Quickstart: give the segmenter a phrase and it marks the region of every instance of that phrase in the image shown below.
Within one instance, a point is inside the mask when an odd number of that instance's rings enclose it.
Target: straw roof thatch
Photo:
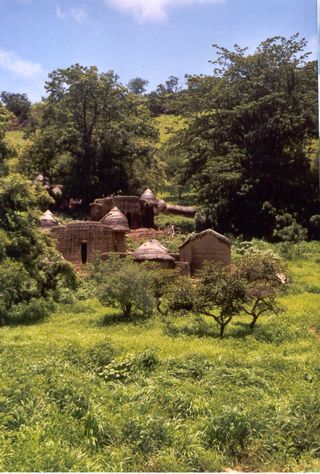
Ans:
[[[156,201],[156,197],[152,190],[149,188],[147,188],[141,196],[142,201],[143,200],[152,201]]]
[[[118,230],[129,231],[129,226],[128,221],[126,217],[117,207],[113,207],[109,213],[100,220],[101,223],[108,226],[113,228],[114,230]]]
[[[46,210],[42,216],[40,218],[40,223],[41,227],[51,227],[59,225],[59,221],[54,216],[50,210]]]
[[[191,234],[179,247],[180,249],[190,242],[195,240],[200,239],[208,235],[210,235],[216,238],[221,242],[231,247],[231,243],[226,237],[211,229],[207,229],[199,233]]]
[[[174,261],[174,258],[170,255],[168,251],[161,243],[154,239],[151,239],[142,244],[133,254],[133,259],[137,261],[151,260],[160,261],[158,260],[167,261]]]

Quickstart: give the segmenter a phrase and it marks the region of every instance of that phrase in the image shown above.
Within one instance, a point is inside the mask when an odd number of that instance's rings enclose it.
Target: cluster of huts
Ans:
[[[61,226],[51,211],[47,210],[40,218],[41,228],[48,229],[57,242],[57,247],[65,259],[77,265],[85,264],[91,261],[97,256],[105,259],[111,254],[117,254],[123,256],[129,255],[126,237],[130,230],[143,227],[148,228],[154,227],[154,215],[161,212],[170,212],[164,201],[158,200],[151,190],[147,189],[141,197],[133,196],[112,196],[95,200],[90,207],[90,221],[76,221]],[[178,253],[171,253],[159,241],[152,239],[145,242],[132,253],[133,259],[138,262],[147,261],[155,261],[165,268],[179,268],[183,274],[193,275],[201,266],[204,261],[211,260],[227,265],[231,263],[231,247],[229,239],[210,229],[190,235],[180,247]],[[175,205],[174,213],[195,214],[194,208],[180,208]]]

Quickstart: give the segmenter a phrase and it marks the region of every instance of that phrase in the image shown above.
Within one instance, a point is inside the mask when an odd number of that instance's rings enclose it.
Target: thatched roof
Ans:
[[[231,243],[226,237],[211,229],[207,229],[199,233],[191,234],[179,247],[180,249],[190,242],[204,237],[210,235],[216,238],[222,243],[227,244],[225,245],[231,246]]]
[[[168,251],[161,243],[154,239],[151,239],[142,244],[140,247],[133,252],[133,259],[137,261],[152,260],[156,260],[174,261],[174,258],[170,255]]]
[[[150,201],[156,201],[156,197],[155,195],[150,188],[147,188],[141,196],[141,198],[139,199]]]
[[[41,227],[51,227],[59,225],[59,222],[54,216],[50,210],[46,210],[42,216],[40,218],[40,223]]]
[[[129,226],[128,221],[126,217],[117,207],[113,207],[109,213],[100,220],[101,223],[108,226],[113,228],[115,230],[120,230],[129,231]]]
[[[166,213],[186,216],[187,217],[194,217],[196,213],[197,209],[195,207],[191,206],[184,206],[172,204],[167,204],[165,210]]]

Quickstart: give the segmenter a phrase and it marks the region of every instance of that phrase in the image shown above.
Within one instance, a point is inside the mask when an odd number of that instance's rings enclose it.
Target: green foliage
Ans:
[[[316,136],[317,98],[316,62],[307,63],[306,41],[295,35],[291,38],[275,37],[262,42],[253,55],[236,45],[234,52],[215,45],[217,56],[213,79],[204,95],[201,112],[191,117],[186,128],[176,134],[172,141],[172,155],[182,163],[177,171],[181,183],[190,182],[196,188],[198,205],[202,207],[202,220],[199,224],[199,228],[214,226],[222,232],[229,232],[250,237],[254,236],[272,238],[276,226],[284,227],[276,216],[295,216],[287,229],[283,230],[281,237],[300,238],[305,231],[298,226],[308,227],[311,215],[316,213],[317,191],[317,177],[312,168],[307,149],[311,139]]]
[[[284,241],[299,242],[307,239],[308,233],[307,229],[298,224],[295,218],[293,218],[291,214],[286,213],[275,217],[275,221],[276,223],[275,228],[273,232],[273,237],[277,240]]]
[[[40,128],[34,136],[34,143],[22,160],[21,167],[29,176],[34,176],[39,172],[64,185],[65,193],[75,198],[81,198],[85,206],[96,197],[121,190],[127,192],[138,189],[146,183],[148,173],[153,162],[153,142],[157,134],[150,121],[147,107],[118,82],[118,78],[113,72],[99,73],[96,67],[87,68],[77,64],[65,69],[59,69],[49,74],[49,80],[45,83],[48,96],[39,112],[41,116],[39,123]]]
[[[31,321],[33,312],[35,320],[41,318],[40,312],[45,315],[46,311],[42,310],[34,299],[51,296],[59,300],[59,288],[74,288],[76,281],[74,271],[68,263],[64,261],[56,249],[54,243],[47,234],[41,232],[38,227],[38,219],[39,215],[38,206],[42,205],[48,201],[48,197],[43,189],[37,188],[29,181],[21,175],[12,174],[0,179],[0,234],[1,238],[0,251],[0,287],[2,319],[6,321],[14,320],[22,322],[25,315],[25,322]],[[15,308],[16,304],[24,304],[19,306]]]
[[[10,150],[5,140],[5,132],[7,123],[9,119],[9,115],[6,109],[0,104],[0,177],[5,173],[7,166],[6,160],[11,155]]]
[[[96,261],[93,269],[92,276],[97,285],[97,294],[99,301],[106,305],[113,305],[120,307],[125,317],[130,317],[132,311],[136,313],[140,312],[146,316],[150,315],[153,311],[155,302],[153,284],[150,274],[144,267],[128,259],[123,259],[115,256],[109,258],[104,262],[100,261]]]
[[[128,83],[128,87],[129,91],[135,94],[139,94],[137,95],[143,94],[146,90],[147,84],[148,86],[149,81],[144,79],[140,77],[138,77],[131,79]]]
[[[0,99],[7,109],[7,110],[11,112],[21,121],[26,120],[29,116],[30,111],[31,107],[31,103],[28,98],[27,94],[13,93],[5,91],[2,91],[0,95]]]
[[[112,315],[114,309],[101,306],[96,300],[78,301],[70,305],[58,307],[55,313],[38,325],[5,327],[0,329],[0,466],[2,471],[159,472],[171,471],[188,472],[220,472],[236,469],[240,471],[296,472],[319,471],[319,382],[318,341],[320,324],[319,317],[319,294],[308,292],[306,287],[318,282],[319,242],[291,244],[300,247],[299,259],[293,258],[287,263],[302,292],[282,295],[279,300],[288,307],[287,317],[271,316],[262,320],[253,333],[244,330],[242,315],[234,317],[226,339],[214,338],[209,334],[181,332],[170,338],[163,331],[169,321],[182,328],[194,326],[195,316],[152,318],[140,324],[134,319],[105,326],[100,322],[105,314]],[[254,242],[254,246],[278,249],[281,244],[273,245]],[[212,318],[203,316],[203,320],[212,332]]]

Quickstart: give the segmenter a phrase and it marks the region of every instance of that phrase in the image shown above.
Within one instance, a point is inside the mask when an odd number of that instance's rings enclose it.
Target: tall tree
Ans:
[[[231,231],[250,236],[272,236],[277,216],[286,213],[306,226],[310,216],[315,212],[316,180],[312,174],[306,150],[309,140],[316,135],[317,111],[316,62],[307,62],[306,41],[295,35],[290,38],[274,37],[262,42],[254,54],[247,55],[245,50],[236,45],[234,51],[214,45],[217,55],[214,72],[214,94],[209,90],[201,110],[191,122],[189,127],[178,134],[174,149],[184,160],[184,170],[180,178],[182,182],[191,181],[197,190],[199,203],[203,206],[202,225],[213,225],[224,231]]]
[[[27,94],[15,93],[4,91],[2,91],[0,95],[1,100],[8,110],[14,114],[18,118],[22,121],[27,119],[29,115],[31,107],[31,103],[28,98]]]
[[[149,81],[144,79],[140,77],[135,77],[137,78],[133,78],[129,81],[128,86],[129,91],[135,94],[139,95],[144,93],[149,83]]]
[[[96,67],[87,68],[77,64],[65,69],[59,69],[49,74],[49,79],[46,83],[47,98],[43,107],[40,133],[36,133],[35,142],[24,162],[24,166],[31,175],[40,171],[64,184],[65,190],[71,197],[81,198],[85,206],[95,198],[117,190],[127,191],[138,187],[142,178],[135,173],[136,162],[143,162],[145,171],[151,162],[153,147],[152,141],[158,134],[151,124],[147,107],[140,103],[118,82],[118,78],[113,72],[99,73]]]

